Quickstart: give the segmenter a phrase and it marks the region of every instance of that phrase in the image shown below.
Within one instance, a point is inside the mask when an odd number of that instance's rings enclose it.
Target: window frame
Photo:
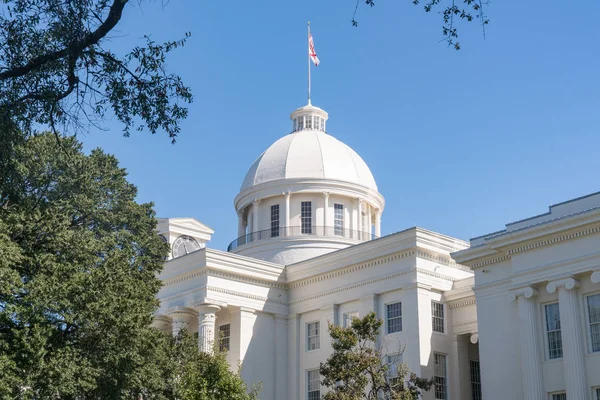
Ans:
[[[564,395],[564,399],[567,400],[566,393],[565,391],[554,391],[556,392],[552,392],[548,393],[548,399],[551,400],[555,400],[554,397],[555,396],[559,396]],[[557,399],[560,400],[562,399]]]
[[[225,347],[225,351],[229,351],[230,350],[231,340],[231,324],[230,322],[225,324],[219,325],[218,329],[219,335],[219,351],[224,352],[223,348]],[[228,335],[226,336],[221,336],[221,333],[225,331],[224,327],[228,327],[227,329]]]
[[[391,379],[396,379],[400,380],[400,378],[396,376],[396,377],[391,378],[393,377],[390,376],[392,371],[389,367],[392,363],[393,361],[389,359],[396,356],[397,360],[395,361],[395,365],[398,365],[403,363],[403,353],[393,353],[391,354],[386,354],[385,357],[386,364],[388,367],[388,370],[386,374],[386,380],[390,385],[394,385],[394,383],[391,383]],[[402,381],[397,382],[403,387],[404,386],[404,382]],[[397,366],[395,370],[397,376]]]
[[[600,353],[600,342],[597,350],[594,350],[593,344],[592,331],[592,326],[589,309],[589,297],[600,296],[600,292],[592,292],[594,293],[584,294],[584,307],[586,326],[588,345],[588,350],[589,354],[596,354]],[[598,324],[600,327],[600,322],[596,322],[593,324]]]
[[[434,300],[432,298],[431,303],[432,328],[432,332],[439,334],[446,334],[446,320],[445,315],[446,317],[445,305],[443,302]],[[434,315],[434,309],[436,305],[441,306],[441,317]],[[439,320],[441,319],[441,331],[436,330],[436,319]]]
[[[386,327],[385,331],[387,335],[392,334],[399,333],[403,331],[403,323],[402,318],[403,320],[402,307],[402,301],[396,301],[394,302],[386,303],[385,306],[385,323]],[[390,332],[390,322],[389,311],[388,307],[392,306],[397,304],[401,305],[400,306],[400,315],[397,317],[392,317],[395,321],[397,318],[400,322],[399,326],[399,330],[392,332]]]
[[[306,372],[306,398],[307,400],[311,400],[311,395],[310,397],[311,392],[317,392],[318,392],[318,397],[317,395],[316,399],[320,399],[321,397],[321,387],[320,376],[320,372],[318,368],[314,369],[307,369]],[[311,391],[310,388],[310,384],[311,382],[310,377],[310,373],[313,373],[311,372],[316,372],[318,379],[317,378],[318,385],[318,389],[314,389]]]
[[[546,308],[547,306],[556,304],[557,307],[559,307],[558,299],[555,300],[551,301],[541,304],[542,308],[542,320],[544,332],[544,336],[545,352],[546,361],[550,361],[559,360],[563,359],[564,353],[564,349],[562,343],[562,325],[560,330],[555,330],[551,332],[559,331],[561,339],[561,353],[560,357],[550,357],[550,347],[549,334],[547,320]],[[560,316],[560,309],[558,309],[559,317],[559,324],[561,319]]]
[[[482,394],[481,371],[481,365],[480,360],[469,359],[469,374],[470,380],[471,396],[471,400],[482,400]],[[473,363],[477,363],[477,373],[478,381],[474,381],[473,367]],[[474,390],[474,386],[478,387],[477,391]]]
[[[301,234],[312,234],[312,201],[301,201],[301,211],[300,215],[301,223]],[[308,208],[308,216],[305,215],[305,210],[306,212]],[[309,224],[305,224],[306,221]]]
[[[306,322],[306,326],[305,330],[306,336],[306,351],[308,352],[315,351],[320,349],[320,334],[321,336],[320,321],[318,320],[313,320],[315,321]],[[314,325],[312,324],[317,324],[317,333],[314,335],[309,335],[310,331],[310,325]],[[311,349],[310,346],[310,339],[312,338],[316,338],[316,347]]]
[[[344,236],[344,227],[345,217],[344,219],[345,209],[344,204],[338,203],[334,203],[334,235],[339,236]],[[341,211],[341,218],[338,218],[338,211]],[[340,224],[340,226],[338,226],[338,221]]]
[[[438,352],[433,352],[434,364],[434,375],[433,373],[434,385],[433,389],[434,393],[434,399],[439,400],[448,400],[449,396],[448,395],[448,387],[449,389],[448,380],[448,358],[447,354]],[[438,356],[443,357],[444,361],[444,376],[438,375],[436,369],[437,362],[436,357]],[[443,379],[443,389],[444,397],[438,397],[438,384],[436,378]]]
[[[593,400],[600,400],[600,386],[596,386],[592,387],[592,396]]]
[[[359,318],[360,316],[359,311],[357,310],[352,310],[354,311],[350,311],[343,313],[342,318],[343,318],[342,322],[342,326],[345,328],[351,327],[350,326],[351,322],[353,318]],[[350,320],[350,324],[346,324],[349,319],[347,318],[353,314],[357,314],[351,319]]]
[[[270,206],[270,236],[271,238],[275,237],[279,237],[280,229],[280,206],[279,204],[275,204]],[[273,217],[276,216],[276,218]]]

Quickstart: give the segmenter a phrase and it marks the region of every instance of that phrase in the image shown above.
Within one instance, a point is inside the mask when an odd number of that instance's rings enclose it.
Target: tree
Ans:
[[[441,6],[442,7],[439,13],[442,17],[442,36],[445,42],[456,50],[460,50],[461,47],[458,41],[458,33],[457,22],[462,21],[471,22],[475,20],[479,21],[481,25],[483,34],[485,38],[485,27],[489,24],[489,20],[487,16],[484,12],[484,7],[489,4],[489,0],[426,0],[424,6],[424,11],[429,12],[436,10]],[[351,22],[353,26],[358,26],[356,19],[359,5],[363,2],[367,5],[371,7],[375,6],[374,0],[356,0],[356,3]],[[421,4],[421,0],[411,0],[414,6]]]
[[[124,134],[128,136],[132,129],[147,129],[153,134],[163,129],[174,142],[180,129],[179,122],[187,116],[187,110],[183,105],[192,101],[191,93],[178,76],[167,71],[166,60],[169,52],[185,44],[188,34],[183,39],[159,44],[146,35],[144,45],[134,47],[129,53],[119,56],[106,47],[110,34],[120,21],[128,6],[134,7],[129,0],[4,0],[0,18],[0,120],[0,144],[11,143],[15,134],[29,136],[39,125],[49,127],[58,138],[59,130],[73,134],[92,125],[96,125],[110,110],[124,126]]]
[[[158,390],[163,384],[147,362],[163,341],[150,324],[157,305],[156,295],[161,283],[155,276],[161,270],[168,248],[156,233],[156,220],[151,204],[135,203],[136,188],[126,180],[126,173],[113,157],[97,149],[85,156],[79,142],[71,137],[58,141],[49,133],[31,137],[13,148],[2,170],[3,178],[0,182],[0,368],[0,398],[124,398],[145,390]]]
[[[405,400],[417,400],[422,392],[430,390],[433,384],[433,380],[420,378],[409,370],[404,364],[393,362],[389,363],[385,361],[385,355],[375,344],[383,321],[376,318],[376,314],[372,312],[361,318],[355,318],[349,328],[329,324],[329,331],[332,339],[333,353],[320,367],[320,373],[323,378],[322,384],[330,389],[322,398],[326,400],[377,400],[381,398]],[[395,369],[396,373],[392,374]]]

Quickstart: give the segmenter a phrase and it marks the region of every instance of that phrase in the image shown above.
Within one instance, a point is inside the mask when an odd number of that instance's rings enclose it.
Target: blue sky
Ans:
[[[357,29],[350,25],[354,4],[352,0],[219,1],[171,0],[129,5],[110,46],[123,52],[149,33],[157,41],[180,38],[187,30],[193,34],[187,45],[171,55],[169,69],[181,75],[196,97],[176,145],[171,145],[168,136],[135,131],[129,139],[121,137],[121,125],[109,119],[104,125],[107,131],[93,131],[81,137],[87,150],[98,146],[117,156],[139,190],[139,201],[153,201],[160,217],[194,217],[216,230],[209,247],[224,249],[237,235],[237,219],[232,202],[251,163],[273,142],[290,131],[289,113],[306,102],[306,23],[309,19],[321,65],[313,71],[313,103],[329,112],[328,132],[356,150],[369,165],[387,202],[382,221],[383,235],[416,225],[464,239],[500,229],[507,223],[546,211],[548,205],[600,190],[600,55],[599,1],[585,0],[576,4],[565,1],[494,1],[485,9],[491,21],[484,40],[479,24],[460,24],[462,50],[454,51],[441,42],[441,17],[405,0],[377,1],[375,8],[359,7]]]

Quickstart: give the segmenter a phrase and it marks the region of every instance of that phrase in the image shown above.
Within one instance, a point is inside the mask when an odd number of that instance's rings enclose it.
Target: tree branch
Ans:
[[[57,60],[69,55],[74,55],[78,57],[82,50],[88,47],[96,44],[114,28],[122,17],[122,12],[126,4],[130,0],[114,0],[111,6],[106,20],[94,31],[85,36],[83,39],[73,42],[67,47],[55,52],[37,57],[29,61],[26,65],[14,68],[10,70],[0,73],[0,80],[4,80],[19,77],[25,75],[33,70],[37,69],[46,64]]]

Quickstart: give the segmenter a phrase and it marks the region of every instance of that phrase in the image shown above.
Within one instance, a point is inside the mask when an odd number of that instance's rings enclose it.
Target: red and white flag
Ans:
[[[318,58],[314,48],[314,44],[312,35],[309,29],[309,48],[308,50],[310,59],[311,59],[315,66],[318,66],[320,62],[319,58]]]

